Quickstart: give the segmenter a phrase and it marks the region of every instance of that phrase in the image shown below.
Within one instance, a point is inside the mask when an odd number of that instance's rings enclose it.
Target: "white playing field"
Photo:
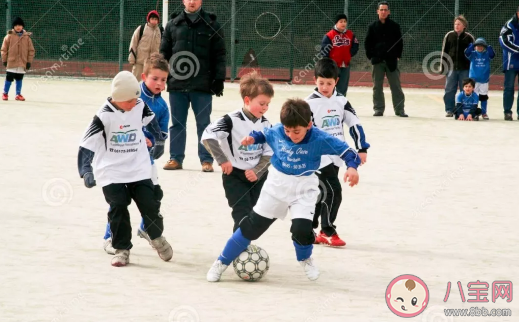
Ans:
[[[427,284],[430,295],[428,309],[410,321],[517,321],[519,299],[509,302],[501,298],[492,303],[492,282],[497,281],[519,282],[518,150],[519,122],[502,121],[502,92],[490,92],[489,122],[458,122],[445,118],[441,90],[405,90],[408,119],[393,116],[389,90],[385,89],[387,106],[385,117],[372,118],[371,88],[350,88],[348,95],[362,122],[371,146],[367,164],[360,168],[360,184],[353,188],[344,185],[343,204],[337,222],[339,234],[348,242],[345,249],[334,249],[317,245],[313,255],[322,275],[316,282],[309,281],[297,262],[289,231],[290,220],[279,221],[255,243],[268,251],[271,262],[270,272],[258,283],[241,282],[230,266],[219,283],[207,283],[204,276],[232,232],[232,220],[221,182],[221,171],[202,173],[196,153],[196,132],[193,114],[189,114],[187,154],[183,171],[162,171],[168,152],[158,161],[160,182],[165,194],[162,206],[166,236],[174,248],[172,262],[163,262],[145,241],[134,235],[130,266],[114,269],[102,246],[108,206],[99,187],[86,189],[76,170],[78,144],[85,128],[110,91],[110,81],[55,80],[43,82],[28,78],[24,82],[25,102],[15,102],[12,88],[9,102],[0,102],[0,181],[2,185],[0,196],[0,321],[86,321],[164,322],[181,321],[405,321],[388,310],[384,293],[392,279],[403,274],[417,275]],[[280,108],[286,97],[307,97],[313,86],[290,87],[279,85],[267,116],[274,123],[278,121]],[[236,84],[226,84],[224,97],[214,99],[212,120],[242,105]],[[512,317],[446,317],[443,310],[477,307],[489,309],[512,309]],[[472,303],[467,284],[479,281],[489,283],[487,303]],[[134,228],[141,220],[133,202],[130,209]],[[466,301],[462,303],[457,284],[462,284]],[[448,301],[444,302],[448,281],[452,284]]]

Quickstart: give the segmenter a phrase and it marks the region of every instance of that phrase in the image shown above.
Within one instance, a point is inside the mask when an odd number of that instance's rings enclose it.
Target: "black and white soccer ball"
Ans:
[[[241,253],[233,262],[234,272],[242,279],[248,281],[257,281],[266,275],[269,269],[269,259],[268,255],[265,250],[255,245],[249,245],[246,250]]]

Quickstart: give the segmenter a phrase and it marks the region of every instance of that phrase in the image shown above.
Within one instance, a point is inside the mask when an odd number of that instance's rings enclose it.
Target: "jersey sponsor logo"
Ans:
[[[118,143],[128,143],[133,142],[137,139],[137,134],[131,132],[135,132],[138,130],[129,130],[131,131],[123,132],[112,132],[112,136],[110,140],[111,142]]]
[[[327,110],[328,113],[335,112],[337,111],[333,109],[331,110]]]
[[[120,127],[119,127],[121,130],[125,128],[130,127],[130,125],[120,125]]]
[[[253,144],[248,146],[240,145],[241,146],[237,149],[239,150],[244,151],[258,151],[262,149],[262,144]]]
[[[339,47],[344,46],[348,46],[351,44],[351,40],[349,38],[341,37],[341,35],[336,35],[333,40],[334,47],[335,46]]]
[[[327,116],[323,117],[322,124],[321,128],[325,128],[334,126],[338,126],[342,123],[341,122],[338,116],[334,115],[332,116]]]

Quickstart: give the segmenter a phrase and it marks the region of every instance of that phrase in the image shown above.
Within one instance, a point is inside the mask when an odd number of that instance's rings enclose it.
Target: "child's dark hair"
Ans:
[[[300,126],[307,127],[311,121],[312,113],[309,104],[305,101],[301,99],[288,99],[283,105],[281,110],[280,117],[281,123],[285,126],[290,128],[294,128]]]
[[[320,78],[325,78],[329,79],[332,78],[335,80],[337,80],[339,73],[339,69],[335,61],[329,58],[325,57],[317,62],[315,66],[315,78],[322,77]]]
[[[158,69],[169,73],[169,66],[168,62],[164,57],[162,54],[156,53],[152,53],[149,58],[147,58],[144,64],[143,71],[144,75],[148,75],[151,69]]]
[[[474,89],[475,85],[475,81],[471,78],[467,78],[465,79],[464,79],[462,83],[463,85],[464,86],[468,84],[471,84]]]
[[[263,78],[255,71],[254,71],[242,77],[240,81],[240,93],[243,99],[246,97],[253,99],[260,95],[264,95],[270,97],[274,97],[274,90],[272,85],[267,79]]]

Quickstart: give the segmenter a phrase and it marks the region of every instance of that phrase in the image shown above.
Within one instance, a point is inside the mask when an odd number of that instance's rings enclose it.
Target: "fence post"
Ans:
[[[235,57],[236,53],[236,0],[232,0],[231,3],[232,3],[231,8],[231,62],[231,73],[230,78],[232,83],[236,78],[236,61]]]
[[[455,0],[455,7],[454,11],[456,17],[457,16],[459,15],[459,0]]]
[[[169,20],[169,16],[168,18],[169,12],[169,0],[163,0],[163,15],[162,22],[163,28],[166,28],[167,23]]]
[[[124,0],[120,0],[120,14],[119,35],[119,71],[123,71],[123,49],[124,29]]]
[[[348,10],[349,0],[345,0],[344,5],[344,13],[347,15],[345,16],[349,16],[348,14]]]
[[[11,25],[11,19],[12,4],[11,0],[6,0],[6,32],[10,30],[12,26]]]

